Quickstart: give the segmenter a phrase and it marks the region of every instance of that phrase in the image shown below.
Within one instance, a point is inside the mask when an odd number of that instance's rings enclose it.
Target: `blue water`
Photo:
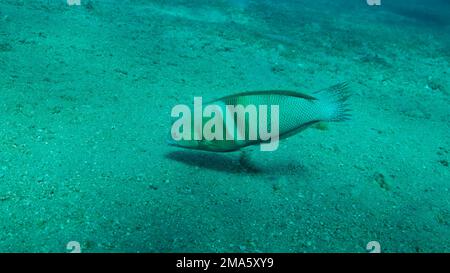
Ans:
[[[367,252],[367,243],[376,241],[382,252],[450,252],[449,162],[450,158],[450,2],[445,0],[387,1],[370,7],[365,0],[297,0],[189,0],[81,0],[80,5],[70,5],[65,0],[0,0],[0,139],[0,252],[69,252],[75,244],[83,252]],[[195,95],[210,100],[239,92],[266,90],[290,90],[309,94],[341,82],[350,82],[351,121],[335,123],[322,123],[281,141],[277,151],[263,153],[256,147],[231,153],[214,153],[169,146],[166,141],[171,124],[171,108],[179,104],[192,104]]]

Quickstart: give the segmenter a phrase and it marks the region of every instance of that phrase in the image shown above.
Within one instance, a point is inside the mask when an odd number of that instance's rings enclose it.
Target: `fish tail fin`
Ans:
[[[350,96],[349,91],[349,84],[346,82],[344,82],[313,93],[313,96],[318,100],[320,111],[323,115],[322,121],[331,121],[336,122],[349,120],[351,116],[349,106],[347,101]]]

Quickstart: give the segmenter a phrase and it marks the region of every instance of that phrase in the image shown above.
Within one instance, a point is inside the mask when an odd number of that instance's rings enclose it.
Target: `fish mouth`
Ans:
[[[178,146],[178,145],[177,141],[173,140],[175,139],[169,138],[166,140],[166,143],[170,146]]]

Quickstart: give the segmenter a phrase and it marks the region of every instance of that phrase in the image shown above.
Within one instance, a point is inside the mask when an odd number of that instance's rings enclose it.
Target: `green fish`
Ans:
[[[350,116],[347,101],[349,97],[349,87],[347,83],[342,83],[314,92],[310,95],[298,92],[281,90],[245,92],[223,97],[205,104],[202,109],[196,110],[196,104],[194,98],[194,113],[204,114],[208,106],[214,106],[213,110],[219,110],[200,117],[201,125],[196,125],[194,119],[184,124],[183,128],[191,138],[180,138],[174,139],[178,132],[171,131],[170,145],[186,148],[216,152],[227,152],[236,151],[248,146],[257,144],[266,145],[276,143],[274,149],[278,148],[278,140],[283,139],[296,134],[319,122],[338,122],[348,120]],[[202,132],[206,127],[213,128],[218,131],[219,127],[224,131],[216,134],[214,139],[202,137]],[[230,106],[235,108],[240,107],[245,108],[245,116],[234,113],[226,113]],[[251,113],[258,115],[259,119],[251,119]],[[183,117],[191,118],[190,114],[183,113]],[[265,128],[260,121],[267,121]],[[255,131],[252,137],[248,137]],[[267,111],[270,106],[271,112]]]

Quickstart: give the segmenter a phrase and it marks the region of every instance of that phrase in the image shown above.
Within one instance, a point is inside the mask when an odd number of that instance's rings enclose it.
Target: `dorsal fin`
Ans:
[[[236,97],[244,96],[265,95],[263,96],[274,95],[281,95],[285,96],[296,97],[308,100],[317,100],[315,97],[305,94],[299,92],[284,90],[268,90],[264,91],[255,91],[243,92],[230,95],[222,97],[212,101],[212,102],[224,100]]]

